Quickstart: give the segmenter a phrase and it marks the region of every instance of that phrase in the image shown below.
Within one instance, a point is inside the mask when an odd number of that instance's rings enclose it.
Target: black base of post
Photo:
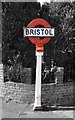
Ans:
[[[43,111],[43,107],[41,106],[37,106],[39,107],[35,107],[34,106],[33,111]]]

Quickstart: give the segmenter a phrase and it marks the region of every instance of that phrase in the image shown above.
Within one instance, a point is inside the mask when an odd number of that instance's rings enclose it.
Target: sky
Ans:
[[[71,2],[75,1],[75,0],[37,0],[38,3],[39,1],[41,5],[41,7],[43,3],[46,2]]]

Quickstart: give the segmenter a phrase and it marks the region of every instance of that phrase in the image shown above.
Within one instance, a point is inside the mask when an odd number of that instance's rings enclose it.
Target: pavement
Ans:
[[[7,103],[4,101],[2,101],[2,110],[0,105],[0,111],[2,111],[2,118],[73,118],[71,119],[75,120],[75,115],[74,117],[75,111],[75,110],[72,109],[72,107],[67,108],[69,109],[63,109],[65,108],[61,109],[60,110],[61,107],[58,108],[60,109],[50,109],[47,111],[43,110],[45,111],[33,111],[33,105],[29,104],[30,105],[26,104],[28,105],[24,104],[19,104],[12,101],[11,101]]]
[[[73,111],[63,111],[65,112],[61,111],[50,111],[48,112],[25,112],[19,115],[21,116],[18,117],[25,118],[73,118]]]

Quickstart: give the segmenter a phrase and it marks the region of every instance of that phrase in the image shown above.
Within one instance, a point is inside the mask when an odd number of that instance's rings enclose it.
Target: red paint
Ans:
[[[43,48],[44,44],[48,43],[49,42],[51,38],[50,37],[46,37],[41,40],[38,39],[34,37],[28,37],[31,42],[36,45],[36,51],[41,52],[45,51],[44,50]],[[27,27],[32,28],[34,28],[39,25],[43,26],[45,28],[51,28],[51,26],[48,22],[43,19],[39,18],[32,20],[27,26]]]

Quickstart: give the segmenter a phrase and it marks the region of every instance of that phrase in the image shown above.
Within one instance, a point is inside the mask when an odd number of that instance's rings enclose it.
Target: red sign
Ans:
[[[45,51],[44,50],[43,46],[50,41],[51,37],[49,35],[47,38],[47,36],[40,40],[34,36],[28,36],[29,40],[36,45],[36,51],[41,52]],[[51,28],[51,26],[46,20],[39,18],[32,20],[27,26],[27,28],[35,28],[40,25],[41,26],[43,26],[45,28]],[[47,34],[47,30],[45,30],[46,32]]]

